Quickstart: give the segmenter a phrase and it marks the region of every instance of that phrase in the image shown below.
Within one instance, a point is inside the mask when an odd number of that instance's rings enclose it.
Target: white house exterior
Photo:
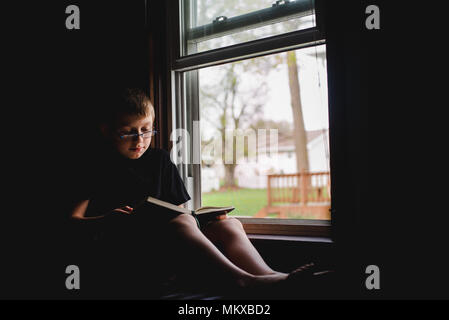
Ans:
[[[215,168],[207,167],[203,167],[201,171],[201,184],[202,192],[206,192],[217,191],[219,190],[219,179],[220,179],[217,171]]]
[[[262,189],[267,188],[267,174],[282,174],[297,173],[296,164],[296,156],[294,142],[292,137],[279,137],[278,142],[277,154],[270,154],[269,149],[265,144],[258,142],[257,156],[252,158],[246,159],[245,163],[238,164],[236,168],[235,175],[238,186],[243,188]],[[314,172],[329,171],[329,164],[328,129],[306,132],[308,141],[307,146],[309,161],[309,171]],[[221,164],[217,164],[212,168],[202,168],[202,192],[207,192],[219,189],[219,179],[224,177],[224,166]]]

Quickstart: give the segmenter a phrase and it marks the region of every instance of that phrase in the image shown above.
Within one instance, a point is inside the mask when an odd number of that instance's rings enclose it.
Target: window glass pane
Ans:
[[[201,150],[201,197],[203,206],[223,206],[234,205],[237,209],[231,214],[240,216],[330,220],[330,189],[327,88],[325,46],[321,45],[197,70],[199,95]]]
[[[183,47],[181,55],[192,54],[259,39],[290,32],[315,27],[314,0],[277,1],[273,0],[248,0],[244,1],[236,0],[188,0],[180,2],[183,7],[183,18],[181,23],[183,27],[182,38]]]

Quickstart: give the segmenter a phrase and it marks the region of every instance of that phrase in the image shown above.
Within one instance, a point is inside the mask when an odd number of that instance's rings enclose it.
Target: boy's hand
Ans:
[[[126,214],[128,215],[133,213],[133,208],[129,206],[122,206],[124,207],[117,208],[111,211],[111,213],[115,213]]]

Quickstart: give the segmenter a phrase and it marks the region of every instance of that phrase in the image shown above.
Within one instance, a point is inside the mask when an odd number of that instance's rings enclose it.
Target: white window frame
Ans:
[[[170,72],[172,101],[172,128],[185,129],[189,132],[193,132],[191,126],[194,120],[199,120],[199,106],[193,107],[190,120],[186,110],[186,91],[198,90],[193,83],[193,88],[186,88],[189,84],[184,78],[188,76],[195,77],[195,72],[186,73],[186,71],[192,71],[207,67],[256,57],[325,44],[324,27],[321,16],[319,0],[315,0],[316,27],[283,34],[217,49],[189,55],[181,56],[181,50],[187,51],[182,45],[179,25],[183,23],[182,9],[177,0],[169,0],[172,10],[169,14],[168,21],[171,21],[169,31],[173,36],[170,40],[169,50],[171,68]],[[265,235],[298,236],[318,237],[331,238],[331,222],[322,220],[283,219],[238,217],[248,234]],[[190,195],[193,199],[187,203],[187,207],[191,209],[201,207],[201,166],[197,164],[191,164],[179,163],[178,169]],[[200,159],[201,152],[199,148],[190,151],[190,157]],[[198,98],[194,101],[190,101],[190,105],[198,104]],[[189,95],[189,99],[195,99],[195,95]],[[174,140],[173,147],[176,153],[176,144]],[[192,141],[195,137],[190,137]],[[188,156],[187,152],[184,156]]]

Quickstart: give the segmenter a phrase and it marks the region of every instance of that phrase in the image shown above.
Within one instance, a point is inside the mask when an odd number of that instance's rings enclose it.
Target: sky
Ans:
[[[298,61],[300,65],[299,68],[300,88],[302,105],[306,130],[328,129],[327,92],[327,74],[321,61],[317,61],[316,58],[297,53]],[[271,88],[266,105],[264,109],[266,118],[276,120],[288,120],[292,123],[292,116],[290,94],[288,83],[288,77],[287,66],[283,65],[281,69],[272,72],[268,78],[268,87]],[[315,53],[314,48],[307,48],[307,53]],[[321,82],[321,88],[317,85]]]
[[[328,116],[327,77],[326,67],[321,58],[317,58],[315,54],[324,53],[325,45],[297,50],[297,59],[299,67],[299,73],[301,97],[305,126],[307,131],[311,130],[328,129]],[[272,69],[266,78],[268,89],[265,99],[260,101],[263,105],[264,119],[279,121],[286,120],[293,123],[290,99],[290,94],[288,82],[288,72],[286,64],[282,64],[277,69]],[[200,75],[200,84],[205,83],[210,84],[215,82],[219,77],[218,69],[220,66],[202,69]],[[249,89],[253,86],[256,78],[249,72],[242,76],[241,90]]]

